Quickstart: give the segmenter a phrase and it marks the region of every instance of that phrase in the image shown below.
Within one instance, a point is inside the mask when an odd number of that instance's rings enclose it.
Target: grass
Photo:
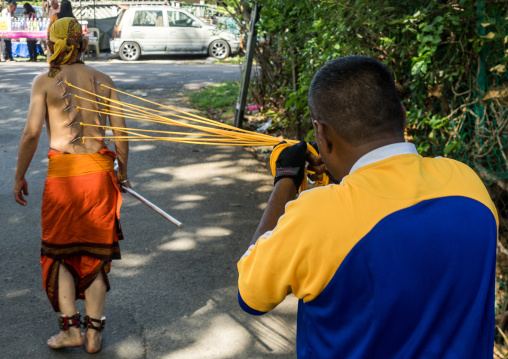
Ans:
[[[245,62],[245,58],[246,57],[237,55],[233,57],[229,57],[225,59],[214,61],[214,63],[223,64],[242,64]],[[253,60],[253,64],[256,64],[256,61]]]
[[[193,107],[207,114],[211,119],[228,123],[232,123],[235,113],[235,107],[240,87],[240,83],[237,81],[231,81],[229,82],[215,84],[194,92],[189,93],[188,97]]]

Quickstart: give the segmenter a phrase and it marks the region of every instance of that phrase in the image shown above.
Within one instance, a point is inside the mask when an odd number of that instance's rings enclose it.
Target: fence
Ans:
[[[93,18],[100,19],[114,17],[116,17],[122,6],[151,5],[166,5],[176,7],[180,7],[201,18],[209,18],[215,14],[215,6],[211,5],[190,4],[188,3],[182,4],[176,1],[156,0],[137,0],[133,1],[117,1],[103,2],[105,1],[95,2],[86,1],[78,2],[73,2],[74,15],[78,18],[89,19]]]

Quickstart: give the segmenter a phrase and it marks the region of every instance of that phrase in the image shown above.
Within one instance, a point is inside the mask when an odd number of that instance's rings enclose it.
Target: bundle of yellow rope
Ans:
[[[124,132],[126,136],[81,137],[83,142],[87,139],[106,139],[110,141],[167,141],[194,144],[242,146],[274,146],[283,141],[278,138],[242,129],[210,119],[156,103],[100,83],[101,89],[105,88],[172,111],[178,114],[169,114],[165,112],[111,99],[83,89],[65,81],[67,85],[92,96],[92,99],[74,94],[75,98],[97,104],[97,110],[77,106],[76,111],[89,111],[106,115],[114,115],[126,118],[176,126],[195,130],[199,132],[184,132],[126,128],[80,123],[81,126],[98,127]],[[299,142],[294,140],[284,140],[287,142],[276,147],[272,152],[270,159],[271,173],[275,174],[275,163],[282,150]],[[316,182],[315,186],[327,185],[330,181],[327,175],[323,173],[323,180]],[[317,152],[311,145],[307,144],[309,151],[317,156]],[[307,181],[303,181],[300,191],[308,189]],[[168,136],[154,136],[146,133],[170,135]],[[100,105],[105,104],[109,107],[101,109]],[[309,174],[313,174],[313,171],[305,170]],[[186,120],[192,123],[185,123],[180,120]]]
[[[276,172],[276,162],[281,152],[285,149],[291,146],[293,144],[285,143],[281,143],[275,147],[272,151],[270,158],[270,165],[272,176],[276,177],[275,176]],[[315,182],[315,187],[329,185],[329,176],[325,173],[322,174],[322,179]],[[307,148],[313,155],[318,156],[318,154],[314,147],[311,144],[307,143]],[[301,185],[299,189],[299,193],[303,191],[308,189],[308,182],[304,180]],[[307,169],[305,169],[306,174],[314,174],[314,172]]]

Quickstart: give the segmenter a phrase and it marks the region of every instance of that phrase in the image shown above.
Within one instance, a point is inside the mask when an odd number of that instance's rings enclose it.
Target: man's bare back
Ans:
[[[55,77],[49,77],[47,72],[38,75],[33,82],[27,120],[22,136],[18,156],[18,167],[16,172],[14,193],[16,201],[20,204],[26,205],[26,200],[22,194],[28,194],[27,183],[24,177],[35,152],[44,123],[46,123],[49,145],[53,149],[63,153],[76,154],[84,154],[95,153],[106,146],[106,142],[101,139],[87,139],[83,142],[82,137],[102,137],[105,133],[103,128],[107,123],[106,115],[100,115],[96,112],[78,110],[78,107],[96,110],[109,109],[114,112],[121,113],[119,109],[111,108],[100,99],[94,96],[68,86],[66,82],[90,92],[114,100],[119,100],[116,92],[105,88],[101,89],[100,83],[114,89],[114,83],[108,75],[78,62],[71,65],[61,65],[61,69]],[[128,142],[115,142],[120,178],[127,179]],[[114,127],[125,128],[125,121],[123,117],[113,115],[109,115],[109,124]],[[81,122],[88,124],[100,125],[100,127],[85,127],[80,125]],[[113,130],[113,134],[119,136],[125,135],[125,133]],[[130,183],[124,180],[123,186],[130,187]],[[92,99],[100,104],[91,102],[84,99]],[[84,98],[79,100],[74,95]]]
[[[86,127],[79,125],[82,123],[105,126],[107,116],[81,109],[86,108],[94,110],[103,110],[107,107],[102,99],[68,86],[66,82],[103,97],[117,99],[116,93],[106,88],[101,89],[100,83],[114,88],[112,80],[106,74],[82,64],[73,64],[71,65],[62,65],[61,70],[56,77],[52,78],[45,73],[38,76],[34,81],[32,96],[45,96],[46,115],[45,119],[50,147],[61,152],[74,154],[95,153],[107,145],[101,140],[87,139],[84,144],[81,137],[102,137],[106,133],[102,127]],[[114,126],[118,119],[111,115],[110,121]],[[99,104],[75,97],[74,95],[102,103]]]

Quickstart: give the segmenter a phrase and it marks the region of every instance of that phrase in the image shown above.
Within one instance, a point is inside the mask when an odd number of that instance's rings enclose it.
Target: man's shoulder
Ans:
[[[110,76],[103,72],[95,68],[89,66],[83,63],[77,63],[70,65],[73,72],[87,72],[94,77],[96,81],[99,81],[109,86],[113,86],[114,85],[113,81]]]
[[[96,72],[94,74],[98,81],[99,81],[105,84],[105,85],[112,86],[110,87],[114,86],[114,82],[113,81],[109,75],[99,70],[96,69],[92,69]]]
[[[97,80],[109,85],[113,83],[113,82],[109,75],[95,68],[89,66],[83,63],[73,63],[75,64],[64,65],[63,64],[61,68],[66,67],[65,71],[61,71],[64,73],[70,71],[74,73],[87,73],[93,76]]]
[[[346,196],[346,191],[341,185],[335,184],[329,184],[331,185],[317,187],[304,191],[300,194],[296,201],[289,202],[291,203],[292,210],[298,210],[302,209],[306,212],[308,208],[318,208],[323,209],[327,208],[331,206],[336,206],[338,198],[342,196]]]
[[[465,163],[454,159],[443,157],[436,157],[434,158],[425,158],[425,161],[430,164],[430,168],[436,169],[441,172],[448,170],[454,178],[463,178],[474,183],[481,184],[481,180],[475,170]]]
[[[50,82],[53,79],[49,77],[48,74],[49,69],[36,75],[33,81],[32,88],[36,90],[40,90],[45,84]]]

